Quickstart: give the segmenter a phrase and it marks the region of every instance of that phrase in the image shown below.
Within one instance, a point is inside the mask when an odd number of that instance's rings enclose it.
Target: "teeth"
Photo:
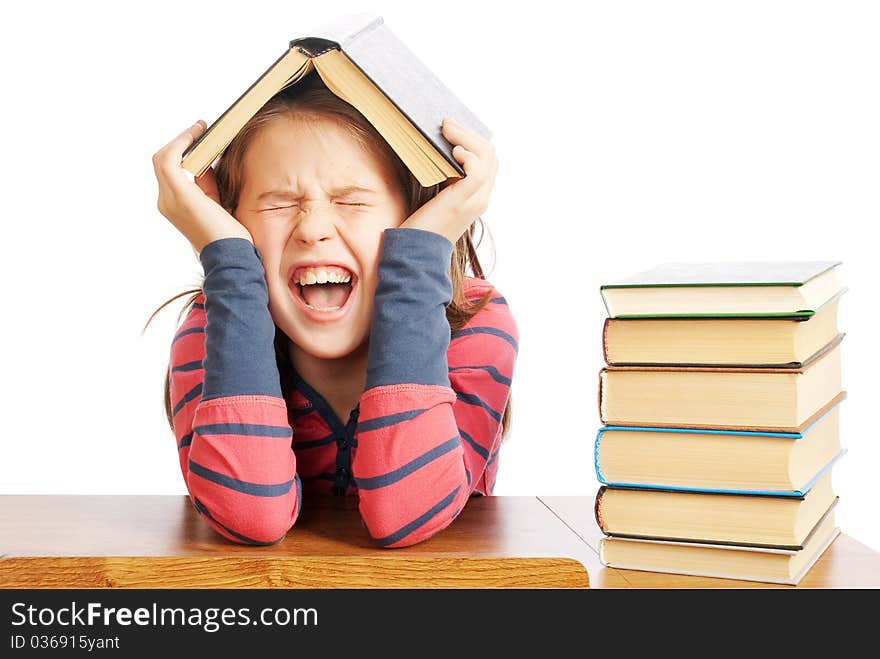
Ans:
[[[336,310],[340,308],[340,306],[326,307],[315,307],[306,303],[306,306],[311,309],[321,311],[332,311]]]
[[[306,270],[301,274],[297,283],[304,285],[309,285],[319,283],[346,283],[351,281],[351,273],[342,273],[335,270],[331,271],[320,268],[311,268]]]

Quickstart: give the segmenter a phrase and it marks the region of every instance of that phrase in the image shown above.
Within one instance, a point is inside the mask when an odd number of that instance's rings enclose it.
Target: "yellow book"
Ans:
[[[796,585],[831,544],[840,532],[835,523],[833,506],[817,525],[800,550],[784,550],[731,545],[604,537],[600,541],[600,561],[608,567],[711,577]]]
[[[609,366],[600,371],[599,394],[599,410],[601,422],[607,425],[776,430],[784,432],[798,432],[829,401],[841,393],[841,365],[840,344],[845,335],[841,334],[799,368],[757,367]]]
[[[625,488],[601,486],[596,498],[595,517],[602,531],[608,536],[745,545],[783,549],[800,550],[814,527],[837,499],[832,487],[831,470],[827,470],[802,496],[781,496]]]
[[[640,318],[636,319],[606,318],[603,331],[603,353],[607,365],[694,365],[717,366],[752,366],[800,368],[838,335],[838,309],[841,292],[809,316],[749,318]]]

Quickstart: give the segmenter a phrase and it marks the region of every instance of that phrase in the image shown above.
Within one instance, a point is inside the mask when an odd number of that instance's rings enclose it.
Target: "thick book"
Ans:
[[[603,329],[603,355],[607,365],[686,366],[743,366],[800,368],[838,335],[838,309],[841,292],[816,310],[813,316],[736,318],[606,318]]]
[[[840,437],[840,403],[846,395],[842,392],[823,408],[813,421],[799,432],[784,432],[741,430],[736,431],[699,429],[621,426],[605,426],[598,431],[594,447],[594,461],[597,478],[600,483],[610,486],[791,496],[802,497],[844,451]]]
[[[313,30],[308,35],[291,40],[283,53],[183,154],[182,167],[199,177],[210,166],[246,124],[272,97],[310,75],[317,74],[332,92],[355,107],[377,130],[424,187],[464,175],[464,170],[452,155],[452,146],[441,133],[443,117],[450,116],[463,126],[489,140],[491,132],[416,56],[385,24],[382,17],[371,14],[355,14],[345,16]]]
[[[600,539],[600,562],[609,567],[708,577],[713,577],[793,585],[797,585],[839,534],[839,528],[835,525],[834,506],[817,525],[800,550],[773,549],[734,545],[607,537]]]
[[[617,537],[727,544],[794,550],[802,550],[807,538],[826,512],[837,500],[832,484],[830,468],[801,496],[750,495],[599,486],[594,511],[597,523],[604,534]]]
[[[809,317],[842,290],[835,270],[841,261],[798,262],[794,261],[770,262],[728,262],[663,264],[615,282],[601,285],[600,290],[609,318],[690,317]]]
[[[600,420],[606,425],[680,427],[711,429],[751,429],[796,432],[842,390],[841,358],[840,349],[844,335],[840,334],[798,368],[770,367],[632,366],[608,366],[600,370],[598,398]]]

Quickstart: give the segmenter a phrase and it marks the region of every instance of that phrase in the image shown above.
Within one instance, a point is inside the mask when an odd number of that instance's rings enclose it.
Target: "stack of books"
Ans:
[[[838,331],[838,304],[846,289],[839,284],[835,262],[668,263],[600,288],[608,314],[603,333],[605,368],[600,370],[599,400],[601,427],[595,442],[595,468],[600,485],[594,515],[604,535],[600,551],[603,564],[612,567],[791,584],[797,584],[839,533],[833,514],[838,499],[832,487],[831,468],[843,454],[839,429],[840,404],[846,395],[841,386],[841,345],[844,335]]]

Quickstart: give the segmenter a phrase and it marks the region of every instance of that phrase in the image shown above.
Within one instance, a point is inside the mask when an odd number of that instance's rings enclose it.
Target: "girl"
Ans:
[[[334,95],[314,75],[277,95],[254,116],[226,149],[217,164],[194,182],[180,166],[182,153],[206,127],[202,121],[184,132],[152,156],[159,187],[158,209],[191,242],[205,271],[204,282],[187,304],[192,306],[173,340],[165,392],[166,413],[177,440],[181,470],[193,505],[213,529],[231,541],[256,545],[277,544],[293,526],[308,495],[355,495],[366,530],[380,547],[402,547],[425,540],[452,523],[471,495],[491,495],[497,470],[497,452],[508,424],[510,387],[517,350],[518,331],[503,297],[484,279],[473,242],[475,220],[485,210],[498,166],[492,144],[446,118],[442,130],[467,175],[447,186],[423,189],[375,129],[354,108]]]

